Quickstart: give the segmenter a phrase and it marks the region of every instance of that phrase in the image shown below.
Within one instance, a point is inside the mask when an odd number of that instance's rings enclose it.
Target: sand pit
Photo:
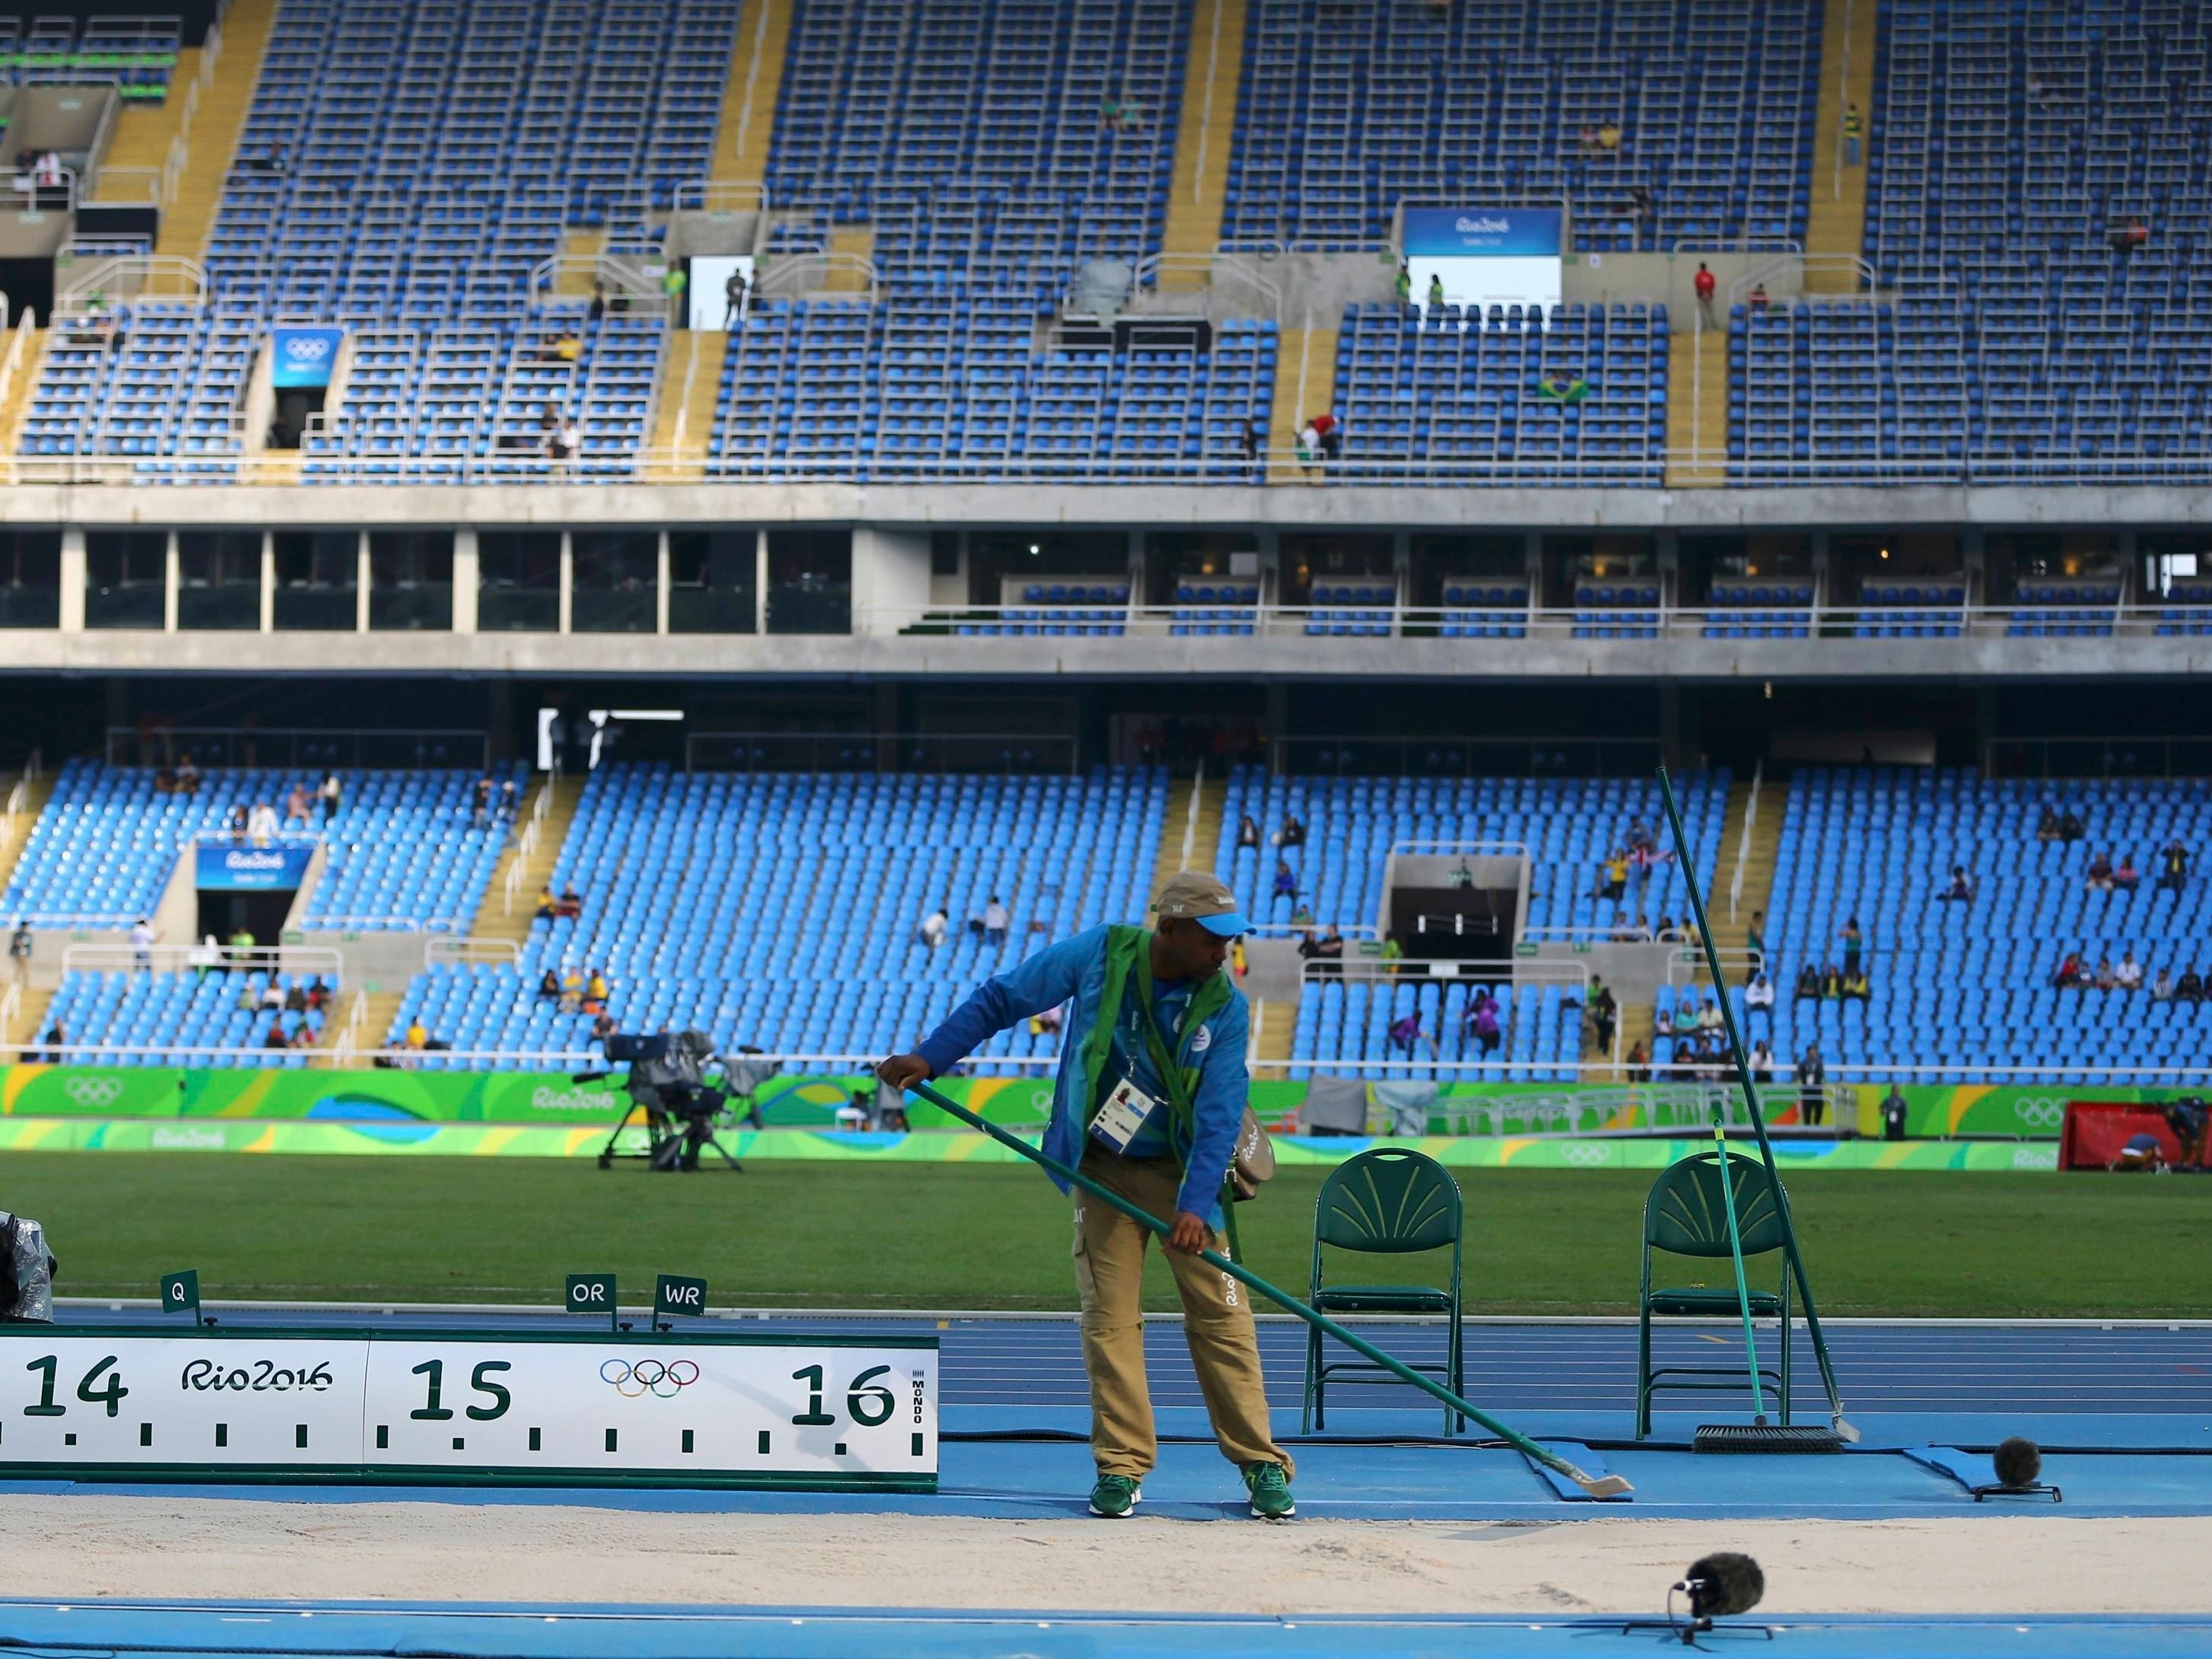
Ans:
[[[744,1604],[992,1609],[1079,1605],[1096,1611],[1291,1613],[1566,1613],[1652,1608],[1691,1559],[1716,1547],[1748,1550],[1766,1566],[1770,1613],[2182,1613],[2212,1611],[2212,1588],[2197,1568],[2212,1550],[2212,1517],[2075,1520],[2050,1514],[1884,1522],[1589,1520],[1496,1523],[1306,1521],[1273,1528],[1245,1522],[933,1519],[917,1515],[821,1516],[665,1514],[576,1506],[308,1502],[82,1494],[0,1498],[8,1595]]]

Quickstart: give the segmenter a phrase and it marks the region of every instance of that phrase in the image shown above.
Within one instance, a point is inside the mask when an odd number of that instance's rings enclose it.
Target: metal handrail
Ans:
[[[130,945],[73,944],[64,947],[62,973],[139,972],[141,957],[156,972],[214,970],[306,972],[343,978],[345,953],[332,946],[297,945],[242,947],[196,942],[188,945],[156,944],[143,948]]]
[[[422,962],[426,969],[434,966],[456,964],[520,967],[521,946],[515,940],[458,934],[447,934],[425,940]]]
[[[1729,922],[1734,926],[1743,888],[1745,867],[1752,843],[1753,830],[1757,816],[1763,777],[1763,761],[1762,757],[1755,762],[1753,777],[1751,782],[1729,892]]]

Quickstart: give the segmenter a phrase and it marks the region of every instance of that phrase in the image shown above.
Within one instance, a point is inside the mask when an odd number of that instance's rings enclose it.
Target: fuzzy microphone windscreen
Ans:
[[[2038,1444],[2026,1437],[2014,1436],[2007,1439],[1996,1448],[1993,1458],[1994,1469],[1998,1483],[2004,1487],[2015,1490],[2032,1487],[2038,1482],[2041,1471],[2041,1456]]]
[[[1754,1559],[1739,1553],[1720,1552],[1703,1557],[1688,1570],[1686,1578],[1692,1615],[1702,1619],[1746,1613],[1759,1604],[1764,1595],[1764,1573]]]

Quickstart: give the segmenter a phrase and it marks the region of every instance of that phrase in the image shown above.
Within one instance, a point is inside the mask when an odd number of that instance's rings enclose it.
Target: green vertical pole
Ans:
[[[1842,1399],[1820,1322],[1787,1200],[1783,1189],[1746,1051],[1719,961],[1669,775],[1662,764],[1656,773],[1672,836],[1709,974],[1712,980],[1739,1082],[1761,1156],[1777,1192],[1787,1265],[1799,1289],[1810,1337],[1829,1401],[1832,1421],[1838,1436],[1856,1442],[1859,1432],[1844,1420]]]

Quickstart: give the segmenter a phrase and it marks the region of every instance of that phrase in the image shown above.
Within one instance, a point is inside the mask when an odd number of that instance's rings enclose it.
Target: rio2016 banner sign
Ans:
[[[1408,208],[1402,210],[1402,245],[1414,303],[1424,306],[1439,295],[1445,304],[1463,307],[1507,305],[1553,307],[1560,302],[1563,288],[1565,213],[1557,208]]]
[[[935,1336],[819,1337],[674,1333],[647,1334],[204,1329],[150,1335],[146,1327],[0,1326],[0,1479],[331,1480],[486,1485],[638,1485],[934,1492],[938,1468],[938,1353]]]
[[[296,890],[302,884],[314,852],[314,843],[280,843],[261,847],[203,843],[196,848],[195,885],[202,890]]]

